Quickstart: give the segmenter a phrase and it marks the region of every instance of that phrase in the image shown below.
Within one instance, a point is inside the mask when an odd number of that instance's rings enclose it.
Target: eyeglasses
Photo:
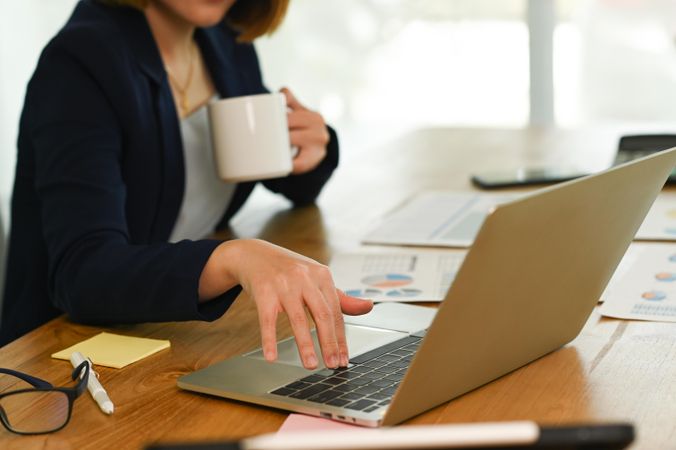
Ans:
[[[10,431],[21,435],[44,434],[60,430],[67,424],[70,419],[73,403],[82,393],[86,389],[90,368],[87,362],[84,362],[74,369],[71,376],[73,380],[80,378],[77,384],[71,388],[52,386],[49,382],[14,370],[0,368],[0,374],[6,374],[20,379],[35,387],[0,393],[0,421]]]

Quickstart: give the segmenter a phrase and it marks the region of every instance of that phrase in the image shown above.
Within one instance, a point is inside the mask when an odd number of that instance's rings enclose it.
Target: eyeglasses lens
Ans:
[[[69,401],[67,396],[64,392],[54,391],[37,391],[18,392],[8,395],[0,399],[0,406],[8,424],[15,431],[21,433],[42,433],[56,430],[61,427],[68,421],[69,411]]]

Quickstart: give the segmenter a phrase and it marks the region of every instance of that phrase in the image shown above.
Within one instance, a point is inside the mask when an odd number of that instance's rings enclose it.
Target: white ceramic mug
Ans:
[[[287,120],[287,108],[285,96],[281,93],[266,93],[218,100],[210,103],[208,109],[214,156],[217,172],[221,179],[228,182],[236,182],[281,177],[292,172],[292,157]]]

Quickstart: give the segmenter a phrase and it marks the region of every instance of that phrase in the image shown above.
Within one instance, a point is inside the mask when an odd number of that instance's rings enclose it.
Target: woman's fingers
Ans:
[[[320,130],[305,128],[292,130],[290,131],[289,136],[291,145],[297,146],[301,149],[308,146],[317,146],[325,149],[325,145],[328,141],[328,138],[325,139],[324,133]]]
[[[326,130],[326,125],[322,117],[319,113],[310,110],[305,109],[301,110],[293,110],[287,113],[287,124],[290,130],[309,128],[316,128],[324,131],[325,136],[328,140],[328,133]]]
[[[292,161],[292,174],[299,174],[307,172],[313,169],[319,165],[326,155],[326,150],[322,147],[303,147]]]
[[[316,368],[318,364],[318,359],[315,351],[314,344],[309,328],[304,306],[292,296],[288,296],[281,302],[291,325],[301,359],[305,368],[310,369]]]
[[[325,365],[330,368],[337,368],[340,364],[340,356],[335,326],[335,314],[334,307],[325,299],[320,290],[315,287],[308,287],[303,293],[306,304],[312,316],[316,326],[318,338],[322,353]]]
[[[263,352],[264,356],[267,361],[273,361],[277,359],[276,321],[277,321],[278,309],[274,302],[256,302],[257,307]]]
[[[324,120],[320,114],[304,107],[287,88],[282,88],[281,92],[285,95],[289,111],[287,115],[290,141],[291,145],[298,148],[298,153],[293,160],[293,174],[300,174],[305,173],[317,167],[326,156],[327,152],[326,147],[330,139],[330,136]]]
[[[224,246],[224,253],[219,255],[229,262],[238,262],[225,265],[225,273],[240,284],[256,303],[259,318],[261,338],[265,360],[272,361],[277,358],[276,333],[276,323],[279,312],[285,311],[288,316],[304,366],[309,369],[318,367],[321,356],[326,366],[333,368],[346,365],[349,358],[342,313],[357,314],[368,312],[372,307],[372,303],[347,296],[336,289],[329,268],[307,257],[263,241],[243,239]],[[321,355],[317,354],[310,329],[307,311],[311,314],[316,325]]]
[[[349,357],[347,343],[346,339],[344,322],[339,299],[337,292],[334,286],[332,277],[329,274],[329,278],[328,282],[322,285],[322,294],[331,307],[334,319],[334,326],[339,355],[339,366],[346,367],[349,361]]]

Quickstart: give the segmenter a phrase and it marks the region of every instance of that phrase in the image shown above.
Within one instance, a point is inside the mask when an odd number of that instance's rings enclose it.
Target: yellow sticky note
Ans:
[[[144,338],[125,336],[103,332],[95,336],[51,355],[52,358],[68,360],[73,352],[77,351],[86,357],[90,358],[94,365],[101,365],[116,368],[121,368],[171,346],[169,340],[163,340]]]

